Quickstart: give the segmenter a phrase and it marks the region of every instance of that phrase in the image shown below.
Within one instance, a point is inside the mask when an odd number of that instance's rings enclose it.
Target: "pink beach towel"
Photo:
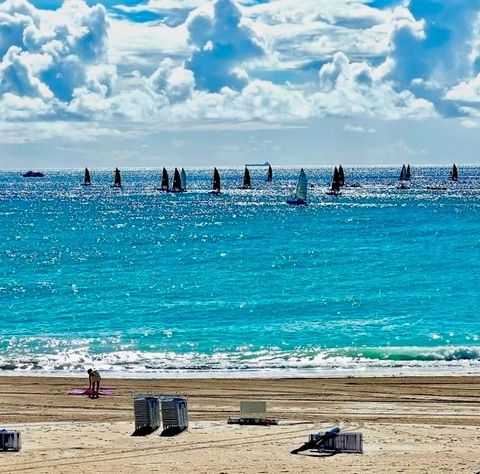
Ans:
[[[86,388],[73,388],[69,393],[69,395],[91,395],[92,393],[92,389]],[[99,389],[99,395],[107,396],[112,395],[114,394],[115,388],[111,388],[107,387],[103,388],[103,387]]]

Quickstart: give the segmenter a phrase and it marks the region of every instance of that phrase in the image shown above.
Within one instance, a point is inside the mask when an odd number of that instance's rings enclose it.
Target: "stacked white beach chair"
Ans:
[[[152,432],[160,427],[160,410],[158,397],[141,395],[134,397],[135,430],[138,432],[143,430]]]
[[[0,429],[0,451],[21,451],[21,434],[19,431]]]
[[[136,395],[134,399],[135,429],[135,435],[142,435],[149,434],[163,426],[163,430],[162,435],[166,436],[177,434],[188,428],[188,410],[186,398],[176,395],[162,396],[162,397],[146,395]]]
[[[187,401],[185,398],[178,396],[164,396],[161,400],[161,408],[163,431],[169,430],[173,432],[181,432],[188,428],[188,412]]]
[[[359,453],[363,453],[363,435],[359,432],[342,432],[335,436],[327,439],[317,448],[319,452]],[[320,441],[325,434],[321,433],[310,435],[310,441]]]
[[[343,432],[343,434],[338,426],[325,432],[310,434],[308,442],[298,448],[291,451],[291,454],[297,454],[304,451],[311,451],[315,450],[319,453],[327,453],[331,454],[342,453],[355,453],[359,454],[363,453],[363,435],[359,432]]]

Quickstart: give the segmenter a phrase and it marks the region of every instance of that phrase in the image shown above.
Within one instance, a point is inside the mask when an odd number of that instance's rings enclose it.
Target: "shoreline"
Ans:
[[[102,377],[110,379],[147,380],[204,380],[209,379],[224,380],[238,380],[245,379],[262,380],[285,379],[289,380],[300,379],[331,379],[354,378],[391,378],[428,377],[471,377],[480,376],[480,364],[473,367],[467,364],[460,364],[453,366],[419,367],[408,367],[408,366],[384,368],[334,369],[272,369],[250,370],[243,369],[233,370],[173,370],[149,372],[123,371],[115,371],[100,369]],[[85,371],[31,371],[0,370],[0,378],[7,377],[74,378],[84,378],[87,369],[91,365],[85,365]]]

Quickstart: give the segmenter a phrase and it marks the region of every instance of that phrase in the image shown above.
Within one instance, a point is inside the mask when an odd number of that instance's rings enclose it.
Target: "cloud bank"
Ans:
[[[462,117],[470,127],[480,118],[480,0],[453,0],[447,4],[441,0],[382,1],[374,0],[274,0],[266,1],[244,0],[151,0],[135,5],[89,5],[83,0],[66,0],[58,10],[41,10],[27,0],[7,0],[0,5],[0,121],[24,123],[32,122],[71,123],[101,123],[106,128],[129,123],[144,124],[152,130],[162,124],[197,124],[205,121],[239,123],[252,121],[275,122],[307,121],[324,117],[371,118],[388,120]],[[157,16],[145,21],[146,13]]]

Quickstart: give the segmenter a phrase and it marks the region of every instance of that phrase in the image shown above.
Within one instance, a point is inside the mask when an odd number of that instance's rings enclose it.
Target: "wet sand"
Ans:
[[[98,400],[68,395],[70,389],[85,385],[85,379],[46,377],[0,377],[0,427],[21,429],[24,447],[20,453],[0,453],[1,472],[80,472],[239,473],[316,473],[320,472],[361,473],[480,473],[480,377],[398,377],[311,379],[210,379],[169,380],[104,379],[104,385],[115,387],[115,394]],[[189,430],[173,438],[160,437],[158,432],[145,437],[131,437],[134,430],[132,396],[138,393],[163,394],[179,393],[188,396],[190,423]],[[295,456],[288,453],[307,440],[309,434],[337,426],[363,432],[365,453],[361,455],[341,454],[326,457],[310,452]],[[278,427],[243,427],[226,424],[227,416],[238,414],[239,402],[244,399],[267,400],[269,415],[280,420]]]

